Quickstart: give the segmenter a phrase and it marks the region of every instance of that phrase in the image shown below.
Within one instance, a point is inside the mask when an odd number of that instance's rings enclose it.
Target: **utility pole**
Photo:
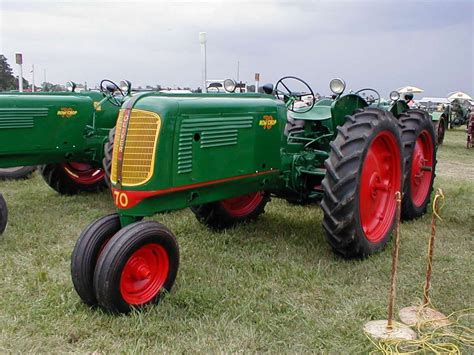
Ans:
[[[240,80],[240,61],[238,61],[237,64],[237,84]]]
[[[199,39],[201,47],[202,68],[202,74],[201,72],[202,80],[202,92],[207,92],[206,84],[207,78],[207,68],[206,47],[206,43],[207,39],[206,32],[200,32],[199,35]]]
[[[23,81],[22,64],[23,64],[22,57],[22,53],[16,53],[15,57],[16,59],[16,64],[20,65],[19,66],[19,76],[18,80],[19,86],[19,92],[23,92]]]
[[[34,65],[33,63],[32,68],[32,92],[35,92],[35,85],[34,70]]]

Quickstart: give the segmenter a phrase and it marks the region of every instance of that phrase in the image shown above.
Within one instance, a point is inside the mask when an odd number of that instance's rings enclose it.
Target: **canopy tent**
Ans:
[[[447,98],[450,102],[456,99],[465,100],[472,100],[472,97],[465,93],[458,91],[456,92],[449,93]]]
[[[424,90],[420,88],[413,86],[404,86],[406,87],[402,87],[396,90],[398,92],[401,94],[406,93],[422,93]]]

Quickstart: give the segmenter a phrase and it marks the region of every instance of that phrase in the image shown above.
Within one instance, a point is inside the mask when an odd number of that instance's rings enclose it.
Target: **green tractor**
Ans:
[[[68,92],[48,93],[0,93],[0,168],[41,165],[40,171],[47,184],[61,194],[75,194],[82,191],[96,191],[106,186],[106,172],[102,165],[102,161],[111,151],[104,151],[104,143],[109,140],[109,134],[113,134],[119,110],[124,96],[118,85],[108,80],[103,80],[100,86],[102,90],[76,93],[74,83],[68,83]],[[7,220],[7,210],[5,201],[0,194],[0,234],[4,231]],[[129,87],[129,82],[123,82],[124,86]]]
[[[71,273],[74,286],[81,299],[89,306],[99,306],[108,311],[121,313],[158,301],[163,293],[170,290],[177,275],[180,256],[178,244],[172,232],[163,224],[142,219],[159,213],[190,207],[199,222],[214,229],[223,229],[254,220],[263,213],[270,198],[322,200],[321,204],[324,214],[323,225],[327,240],[335,252],[347,258],[361,258],[384,249],[396,224],[396,192],[403,192],[402,219],[417,218],[425,213],[430,200],[436,164],[435,135],[431,119],[425,111],[411,109],[394,94],[392,106],[380,105],[380,95],[370,104],[358,93],[344,94],[345,84],[341,79],[331,80],[330,87],[336,98],[314,101],[310,106],[297,108],[295,104],[303,95],[302,90],[295,90],[292,83],[298,83],[306,87],[305,95],[315,96],[309,85],[296,77],[284,77],[274,85],[265,85],[265,94],[178,94],[144,93],[131,97],[124,102],[120,111],[113,146],[111,180],[113,197],[118,212],[97,219],[84,229],[77,241],[71,259]]]

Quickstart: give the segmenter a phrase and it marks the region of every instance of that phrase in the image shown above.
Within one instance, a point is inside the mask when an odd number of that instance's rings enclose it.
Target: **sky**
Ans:
[[[239,65],[239,79],[252,85],[256,71],[260,73],[261,83],[275,83],[281,76],[294,75],[306,80],[317,93],[328,94],[330,80],[335,77],[344,78],[349,89],[376,88],[386,98],[390,91],[406,85],[415,85],[426,90],[421,96],[445,97],[449,92],[460,90],[474,96],[474,0],[285,0],[223,0],[125,1],[94,0],[57,1],[0,0],[0,53],[5,55],[16,74],[18,69],[14,62],[15,52],[23,52],[25,78],[31,81],[31,67],[34,63],[37,84],[43,82],[45,69],[47,81],[62,84],[69,80],[93,86],[105,77],[117,81],[128,78],[134,87],[159,84],[166,87],[188,86],[194,88],[201,85],[201,55],[198,37],[200,31],[207,32],[207,79],[237,78],[237,69]]]

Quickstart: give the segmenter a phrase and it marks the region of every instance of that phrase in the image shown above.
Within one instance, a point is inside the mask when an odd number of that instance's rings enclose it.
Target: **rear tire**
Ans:
[[[403,196],[401,212],[401,218],[404,220],[411,220],[420,217],[425,214],[428,206],[433,188],[433,182],[435,177],[436,159],[436,139],[434,126],[428,113],[422,110],[413,109],[408,110],[399,117],[404,163],[404,179]],[[432,169],[428,172],[424,169]]]
[[[102,161],[103,171],[104,169],[105,176],[104,181],[110,189],[111,185],[110,179],[111,173],[111,166],[113,150],[115,137],[116,128],[115,127],[111,129],[109,133],[108,140],[104,145],[104,157]]]
[[[20,166],[18,167],[8,168],[4,168],[0,169],[0,180],[11,180],[26,179],[30,178],[33,173],[37,168],[37,166]]]
[[[2,194],[0,192],[0,236],[5,230],[7,225],[8,219],[8,211],[6,202],[4,199]]]
[[[43,165],[40,169],[41,174],[48,185],[60,194],[73,195],[83,192],[95,192],[103,190],[107,186],[104,181],[104,171],[100,168],[95,167],[91,164],[85,163],[64,163],[60,164],[53,164]],[[84,166],[84,168],[78,168]]]
[[[373,108],[366,108],[346,117],[344,125],[338,128],[336,139],[331,144],[330,157],[325,161],[326,175],[322,182],[324,196],[321,204],[324,214],[323,224],[328,242],[336,252],[347,258],[364,257],[383,249],[389,240],[396,222],[396,206],[395,193],[402,190],[402,167],[400,135],[398,125],[391,113]]]
[[[97,300],[100,306],[108,311],[116,313],[126,313],[135,308],[140,308],[148,304],[157,303],[165,292],[170,291],[176,278],[179,266],[179,248],[176,240],[171,231],[161,224],[153,221],[144,221],[134,223],[120,230],[105,247],[97,263],[94,276],[94,287]]]
[[[436,134],[436,140],[438,145],[442,145],[443,144],[447,125],[444,116],[441,116],[439,120],[435,122],[434,123],[434,127]]]
[[[199,222],[213,229],[220,230],[233,227],[239,224],[243,224],[257,219],[260,215],[264,213],[266,204],[269,202],[270,198],[268,193],[259,191],[259,192],[250,193],[245,195],[205,204],[192,206],[191,209]]]
[[[118,214],[113,214],[101,217],[90,224],[83,230],[76,243],[71,258],[71,275],[74,287],[83,302],[90,306],[95,306],[97,303],[93,287],[93,282],[94,272],[99,256],[107,243],[121,228],[120,220]]]

